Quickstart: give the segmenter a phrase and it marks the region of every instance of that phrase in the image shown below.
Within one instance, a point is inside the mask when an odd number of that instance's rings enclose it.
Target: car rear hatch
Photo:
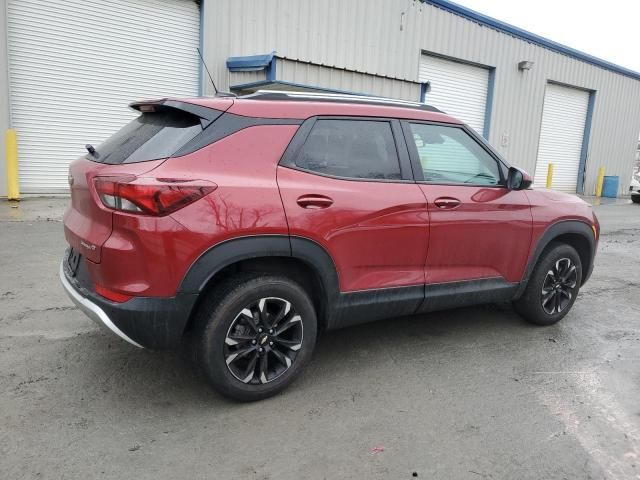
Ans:
[[[135,178],[152,170],[192,142],[225,111],[233,104],[232,99],[220,99],[213,109],[185,102],[167,99],[134,103],[130,106],[142,113],[95,149],[87,144],[88,154],[71,163],[69,170],[69,180],[72,202],[65,213],[64,224],[66,239],[73,249],[94,263],[99,263],[101,259],[101,248],[112,233],[114,210],[106,206],[96,190],[96,177],[103,179]]]

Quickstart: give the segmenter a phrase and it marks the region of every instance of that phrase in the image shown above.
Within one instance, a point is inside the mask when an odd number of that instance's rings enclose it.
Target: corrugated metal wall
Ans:
[[[620,175],[621,192],[628,189],[640,124],[640,81],[604,69],[546,49],[416,0],[328,0],[321,2],[310,0],[281,0],[277,2],[260,0],[214,0],[205,0],[203,31],[206,57],[220,83],[228,83],[229,77],[225,62],[228,56],[259,54],[275,51],[286,58],[365,73],[417,81],[420,56],[423,51],[434,53],[495,68],[494,96],[489,139],[509,161],[534,173],[540,129],[545,86],[548,80],[596,91],[585,184],[585,194],[594,193],[598,167],[605,166],[608,175]],[[368,74],[352,81],[352,90],[373,93]],[[524,60],[535,61],[533,69],[526,72],[518,71],[517,63]],[[299,72],[300,78],[290,79],[304,84],[305,73]],[[353,75],[339,70],[334,75]],[[506,145],[499,141],[503,137],[508,138]]]
[[[297,83],[304,85],[321,87],[327,89],[341,90],[356,93],[364,93],[381,96],[388,96],[396,98],[417,101],[420,95],[420,83],[385,77],[379,77],[374,75],[289,59],[278,57],[276,61],[276,80]],[[237,86],[265,80],[267,75],[264,69],[260,71],[234,72],[228,72],[228,86]]]
[[[258,71],[254,71],[228,72],[228,77],[227,84],[222,90],[228,90],[228,86],[233,85],[239,85],[252,83],[265,80],[265,70]],[[209,84],[209,80],[206,78],[206,84]],[[217,86],[220,88],[220,85]]]
[[[287,59],[277,59],[277,78],[283,80],[327,88],[396,98],[417,101],[420,95],[420,85],[416,82],[411,82],[394,78],[382,77],[360,72]]]

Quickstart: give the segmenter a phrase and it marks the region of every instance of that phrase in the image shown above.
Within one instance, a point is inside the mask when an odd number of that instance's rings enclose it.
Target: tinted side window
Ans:
[[[87,156],[90,160],[102,163],[111,164],[133,163],[170,157],[175,152],[202,131],[199,117],[180,111],[145,113],[134,119],[96,148],[96,154]]]
[[[437,125],[419,124],[410,123],[411,129],[418,153],[425,181],[436,183],[452,183],[482,185],[498,185],[501,179],[497,161],[468,134],[460,128]]]
[[[390,123],[385,121],[355,120],[321,120],[315,123],[296,161],[296,165],[301,168],[328,175],[351,178],[397,180],[401,179],[401,175],[398,157]]]

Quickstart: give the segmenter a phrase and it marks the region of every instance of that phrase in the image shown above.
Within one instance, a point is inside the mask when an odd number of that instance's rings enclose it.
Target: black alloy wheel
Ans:
[[[310,296],[300,283],[283,276],[246,272],[222,280],[216,288],[209,293],[198,310],[195,331],[197,346],[195,353],[198,364],[214,388],[220,393],[235,400],[250,401],[265,399],[278,393],[290,385],[309,362],[315,347],[317,332],[317,321],[315,308]]]
[[[519,314],[531,323],[544,326],[554,324],[563,318],[571,309],[577,298],[582,281],[582,261],[575,248],[570,245],[554,241],[549,244],[540,256],[528,280],[524,291],[520,297],[514,301],[514,307]]]
[[[276,297],[264,297],[247,305],[236,315],[227,332],[224,351],[225,361],[228,369],[235,378],[246,384],[265,384],[274,380],[286,372],[292,365],[303,343],[303,325],[302,318],[287,300]]]
[[[550,315],[561,312],[569,306],[572,300],[577,283],[577,271],[576,267],[569,258],[563,258],[556,261],[552,268],[548,270],[544,280],[541,292],[541,305],[545,312]]]

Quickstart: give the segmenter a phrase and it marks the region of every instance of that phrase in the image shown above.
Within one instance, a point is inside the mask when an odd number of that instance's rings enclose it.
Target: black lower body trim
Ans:
[[[134,345],[152,349],[167,349],[179,345],[190,314],[197,299],[198,294],[179,293],[174,297],[163,298],[155,297],[135,297],[123,303],[112,302],[96,294],[90,284],[81,282],[83,278],[78,275],[72,276],[64,260],[60,268],[60,278],[63,286],[72,300],[86,315],[97,323]]]
[[[334,307],[335,310],[328,325],[329,329],[341,328],[377,320],[414,314],[424,299],[424,285],[345,293],[341,293]]]
[[[145,348],[154,349],[167,349],[176,347],[180,344],[186,324],[197,298],[197,294],[179,294],[174,297],[163,298],[145,297],[136,297],[126,302],[118,304],[95,298],[91,300],[98,304],[120,330],[130,338]]]
[[[335,303],[328,327],[330,329],[342,328],[371,321],[453,308],[492,303],[511,301],[518,289],[519,284],[506,282],[502,277],[454,282],[345,293],[340,293]]]
[[[511,301],[518,290],[519,284],[506,282],[502,277],[493,278],[425,285],[425,296],[424,300],[416,313],[420,313],[482,304]]]

